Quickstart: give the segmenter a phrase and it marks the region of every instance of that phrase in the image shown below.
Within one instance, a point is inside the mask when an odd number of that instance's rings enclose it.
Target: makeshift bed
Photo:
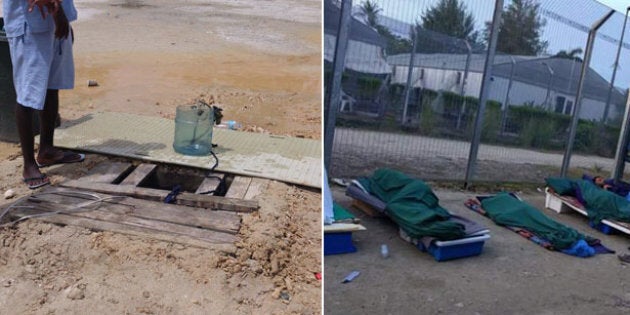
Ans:
[[[610,191],[605,190],[593,184],[592,181],[582,179],[578,180],[574,180],[561,178],[546,178],[547,186],[545,190],[546,194],[546,199],[545,206],[550,209],[559,213],[565,213],[572,210],[588,217],[590,226],[606,234],[611,234],[618,231],[626,234],[630,234],[630,202],[623,197]]]
[[[534,207],[521,200],[515,194],[501,193],[496,195],[486,196],[480,196],[466,201],[465,205],[472,210],[489,218],[498,225],[503,226],[539,245],[547,249],[559,251],[571,255],[581,257],[588,257],[598,254],[615,252],[603,246],[599,240],[582,234],[572,228],[559,223],[548,217]]]
[[[484,242],[490,238],[489,231],[483,226],[475,222],[460,216],[453,215],[439,205],[438,199],[428,186],[423,182],[396,171],[385,169],[379,169],[370,177],[352,181],[345,194],[369,207],[374,211],[388,217],[398,224],[400,237],[416,246],[419,250],[430,253],[436,261],[442,261],[478,255],[482,252]]]

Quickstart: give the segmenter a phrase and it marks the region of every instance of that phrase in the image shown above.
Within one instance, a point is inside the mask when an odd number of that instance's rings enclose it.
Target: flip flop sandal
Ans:
[[[83,154],[68,152],[64,152],[64,154],[62,158],[57,160],[48,160],[37,158],[37,163],[38,167],[45,167],[54,165],[59,164],[74,163],[81,162],[85,160],[85,155]]]
[[[24,183],[26,183],[29,189],[36,189],[40,187],[45,186],[50,184],[50,180],[46,174],[42,174],[41,176],[26,178],[23,179]],[[33,184],[34,182],[38,182],[37,184]]]
[[[621,260],[621,261],[626,263],[630,263],[630,255],[628,254],[621,254],[623,255],[618,255],[619,260]]]

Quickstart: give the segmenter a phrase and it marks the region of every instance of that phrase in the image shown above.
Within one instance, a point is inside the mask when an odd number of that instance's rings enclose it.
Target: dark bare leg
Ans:
[[[59,150],[55,150],[53,142],[55,125],[58,114],[59,106],[59,101],[58,90],[52,90],[48,89],[46,95],[44,109],[39,113],[40,117],[40,143],[38,155],[39,157],[54,158],[61,158],[64,153]]]
[[[24,161],[23,176],[25,178],[40,178],[42,175],[36,163],[34,156],[34,146],[33,123],[33,109],[17,104],[16,105],[15,110],[16,122],[19,135],[21,148]],[[28,184],[38,184],[48,180],[46,179],[31,180]]]
[[[59,94],[57,90],[48,89],[46,94],[44,108],[40,113],[40,144],[37,159],[40,165],[50,165],[58,163],[68,163],[79,162],[83,160],[84,156],[75,153],[67,152],[54,147],[54,131],[56,127],[59,114]]]

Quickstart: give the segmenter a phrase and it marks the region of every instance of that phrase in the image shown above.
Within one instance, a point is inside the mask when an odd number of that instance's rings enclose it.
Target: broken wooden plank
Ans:
[[[260,178],[252,178],[251,182],[244,197],[244,199],[249,200],[253,199],[257,197],[263,193],[266,190],[269,183],[269,180]]]
[[[216,190],[219,185],[225,176],[225,174],[219,173],[210,173],[202,182],[195,192],[195,194],[200,194]]]
[[[235,176],[232,182],[229,187],[225,197],[231,198],[244,199],[252,179],[251,177],[241,176]]]
[[[155,202],[151,201],[141,200],[129,197],[122,197],[102,202],[108,207],[108,210],[119,214],[123,214],[140,218],[175,223],[192,227],[209,229],[210,230],[234,234],[239,232],[241,220],[239,216],[232,212],[220,211],[213,211],[201,208],[195,208]],[[55,188],[51,187],[44,191],[48,194],[29,198],[31,202],[48,202],[63,205],[75,205],[89,201],[94,200],[84,195],[67,195],[78,191],[61,188]],[[104,198],[111,198],[111,195],[101,194],[97,197]]]
[[[97,220],[157,230],[167,233],[171,233],[180,235],[184,235],[206,240],[211,243],[234,243],[238,237],[231,234],[193,227],[169,222],[136,217],[123,213],[119,210],[114,210],[114,208],[123,206],[110,203],[105,203],[95,204],[98,208],[85,211],[79,210],[72,210],[74,204],[60,204],[43,201],[35,202],[31,199],[23,202],[22,205],[31,206],[30,210],[35,210],[47,212],[61,211],[65,214],[73,216],[88,218]]]
[[[363,226],[359,224],[345,223],[334,223],[330,225],[324,225],[324,233],[334,233],[347,232],[362,231],[367,229]]]
[[[127,162],[104,162],[99,164],[90,170],[87,175],[80,178],[80,180],[91,182],[106,183],[113,183],[122,179],[122,175],[123,176],[132,168],[132,164]]]
[[[175,204],[197,207],[240,212],[249,212],[257,210],[259,207],[258,202],[254,200],[246,200],[216,196],[206,195],[199,195],[183,192],[175,199]],[[71,180],[58,184],[63,187],[89,190],[101,193],[134,197],[142,199],[157,201],[163,201],[168,192],[163,190],[148,188],[138,187],[130,185],[118,185],[98,183],[88,183],[76,180]]]
[[[97,231],[106,231],[138,236],[146,238],[182,244],[196,247],[210,249],[229,253],[233,253],[237,250],[234,244],[226,243],[217,243],[212,240],[199,238],[181,234],[169,233],[163,231],[145,227],[98,220],[81,216],[62,214],[55,214],[36,218],[36,219],[52,223],[67,225],[78,226]],[[46,212],[41,210],[33,209],[18,208],[10,212],[9,216],[13,218],[20,218],[28,215],[39,214]]]
[[[149,176],[154,172],[157,166],[154,164],[146,164],[144,163],[137,166],[135,170],[124,179],[120,184],[123,185],[129,185],[138,186]]]

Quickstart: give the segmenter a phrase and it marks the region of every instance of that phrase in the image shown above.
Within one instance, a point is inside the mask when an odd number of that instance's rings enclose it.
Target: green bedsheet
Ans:
[[[569,248],[576,242],[581,239],[591,242],[591,238],[579,233],[574,229],[557,222],[545,215],[536,208],[505,193],[500,193],[493,197],[487,198],[481,201],[482,207],[490,218],[497,224],[522,228],[527,230],[549,241],[556,249],[561,250]]]
[[[337,221],[350,220],[355,218],[355,216],[340,205],[334,202],[333,201],[333,206],[334,220]]]
[[[429,186],[419,179],[412,178],[400,172],[389,169],[378,169],[371,177],[360,180],[361,184],[371,193],[387,204],[386,211],[390,218],[394,221],[410,236],[414,238],[429,236],[442,240],[449,240],[461,238],[465,235],[463,225],[449,221],[450,215],[447,210],[441,207],[438,199]]]

